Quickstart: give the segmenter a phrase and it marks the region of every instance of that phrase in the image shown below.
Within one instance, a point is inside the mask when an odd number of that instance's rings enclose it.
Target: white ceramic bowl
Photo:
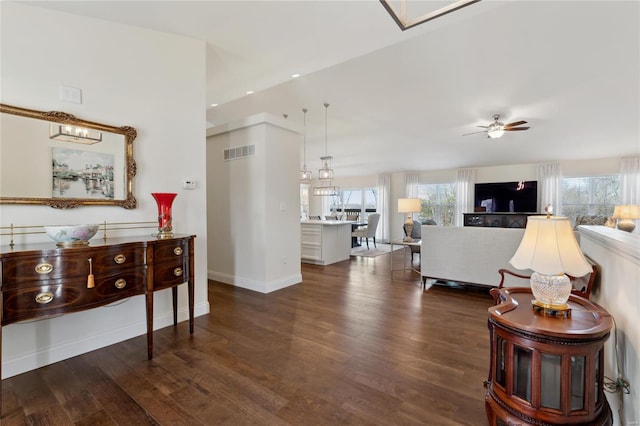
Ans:
[[[88,241],[97,233],[99,225],[97,224],[83,224],[81,225],[62,225],[44,226],[47,235],[52,238],[56,242],[58,246],[77,246],[88,245]]]

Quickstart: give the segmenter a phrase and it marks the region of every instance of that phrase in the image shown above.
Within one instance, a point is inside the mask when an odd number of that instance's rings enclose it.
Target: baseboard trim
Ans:
[[[57,345],[53,344],[27,354],[13,358],[2,359],[2,379],[4,379],[76,356],[132,338],[146,334],[146,318],[123,327],[112,329],[104,333],[83,337]],[[154,330],[173,325],[173,313],[170,311],[154,317]],[[194,317],[208,314],[210,310],[209,301],[194,305]],[[188,307],[178,308],[178,322],[188,321]],[[146,345],[140,348],[141,352],[146,354]]]
[[[302,275],[300,273],[274,281],[268,282],[257,281],[213,271],[208,271],[208,278],[211,280],[220,282],[262,293],[268,293],[282,289],[302,282]]]

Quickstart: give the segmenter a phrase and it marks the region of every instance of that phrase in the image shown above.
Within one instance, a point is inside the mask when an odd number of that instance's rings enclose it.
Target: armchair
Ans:
[[[592,268],[591,272],[581,277],[577,277],[569,276],[572,286],[571,294],[583,297],[584,298],[589,299],[595,283],[598,273],[598,265],[588,257],[585,256]],[[522,284],[528,286],[529,284],[530,275],[512,271],[507,269],[499,269],[498,272],[501,277],[501,279],[497,289],[492,289],[490,292],[494,299],[495,304],[499,303],[499,289],[505,287],[508,279],[509,283],[513,284],[516,280],[507,278],[507,275],[521,280]]]
[[[411,233],[411,238],[414,240],[422,240],[421,233],[421,225],[437,225],[433,219],[427,219],[422,223],[418,221],[414,220],[413,223],[413,227]],[[418,254],[420,260],[421,246],[413,245],[409,246],[411,250],[411,261],[413,262],[414,258],[414,254]],[[407,235],[407,228],[403,225],[404,234]]]

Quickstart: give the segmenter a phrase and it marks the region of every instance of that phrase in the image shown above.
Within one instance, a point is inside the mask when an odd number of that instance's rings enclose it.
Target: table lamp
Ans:
[[[613,219],[617,219],[617,228],[624,231],[628,232],[632,232],[636,226],[633,220],[640,219],[640,206],[636,205],[617,205],[614,209]]]
[[[421,211],[421,198],[399,198],[398,201],[398,213],[407,213],[407,218],[404,224],[406,235],[403,240],[405,242],[412,242],[413,240],[411,236],[413,225],[412,213],[416,213]]]
[[[529,280],[534,298],[533,305],[536,310],[542,310],[545,314],[549,313],[564,312],[566,316],[570,315],[570,309],[567,303],[572,287],[570,280],[564,273],[577,277],[583,276],[591,272],[591,268],[584,256],[575,237],[569,217],[545,216],[529,216],[523,238],[516,252],[509,263],[518,269],[530,269],[534,271]]]

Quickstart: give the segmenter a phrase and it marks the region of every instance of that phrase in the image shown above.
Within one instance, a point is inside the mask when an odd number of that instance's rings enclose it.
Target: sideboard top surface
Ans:
[[[127,237],[109,238],[105,239],[97,237],[89,240],[89,245],[85,246],[71,247],[57,247],[55,241],[24,244],[17,244],[12,247],[8,245],[0,246],[0,258],[8,258],[14,255],[23,255],[28,251],[37,252],[42,254],[55,255],[66,253],[72,254],[75,251],[83,251],[93,248],[101,248],[115,245],[140,243],[147,244],[156,244],[180,239],[196,237],[194,235],[182,234],[176,234],[173,238],[167,239],[159,239],[150,235],[144,235]]]

